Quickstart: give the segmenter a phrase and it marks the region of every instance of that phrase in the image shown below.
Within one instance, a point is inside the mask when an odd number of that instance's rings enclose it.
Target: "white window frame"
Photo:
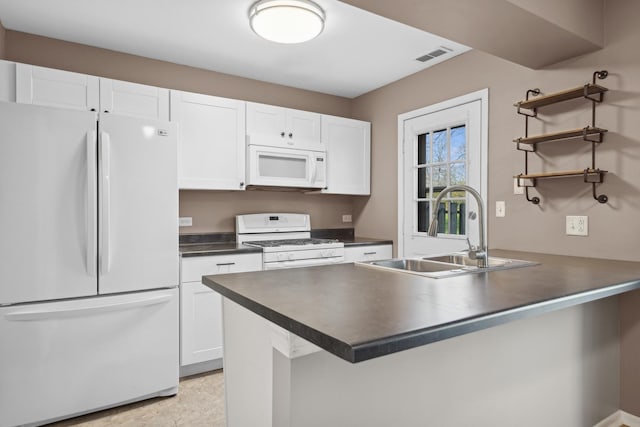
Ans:
[[[485,209],[488,209],[488,117],[489,113],[488,108],[489,89],[485,88],[471,93],[447,100],[415,110],[404,113],[398,115],[398,144],[397,148],[398,168],[398,190],[398,214],[397,221],[398,225],[397,232],[397,248],[398,257],[402,257],[404,250],[404,224],[405,212],[404,189],[404,154],[403,150],[404,142],[404,122],[413,118],[433,113],[479,100],[481,103],[481,115],[480,122],[481,126],[480,145],[480,161],[481,173],[479,193],[485,198]],[[487,227],[488,214],[484,216],[484,227]]]

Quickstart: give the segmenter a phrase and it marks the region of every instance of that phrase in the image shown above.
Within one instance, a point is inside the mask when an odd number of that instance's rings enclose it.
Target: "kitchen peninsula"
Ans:
[[[438,426],[461,425],[487,426],[504,425],[534,426],[547,425],[580,426],[593,425],[619,409],[619,343],[617,294],[640,288],[640,263],[494,250],[491,255],[537,262],[537,266],[435,279],[352,264],[230,275],[206,276],[203,283],[223,295],[225,367],[228,426]]]

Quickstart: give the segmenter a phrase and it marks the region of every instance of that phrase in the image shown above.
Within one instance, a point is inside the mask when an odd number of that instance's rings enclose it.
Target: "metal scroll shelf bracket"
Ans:
[[[604,94],[608,89],[595,83],[599,79],[605,79],[608,75],[607,69],[593,72],[592,82],[582,86],[542,96],[540,89],[536,88],[527,90],[524,100],[513,105],[517,107],[517,113],[525,117],[524,137],[514,139],[517,150],[524,152],[524,173],[516,175],[518,187],[524,187],[527,201],[537,205],[541,202],[539,197],[530,197],[529,189],[537,186],[537,179],[577,176],[583,176],[584,182],[592,185],[593,198],[600,203],[607,203],[608,198],[605,194],[597,195],[596,190],[596,185],[603,182],[603,178],[607,171],[603,171],[597,168],[595,155],[596,145],[602,143],[604,134],[608,130],[596,127],[596,105],[603,102]],[[529,174],[529,153],[537,152],[537,143],[559,141],[577,137],[581,137],[583,141],[591,143],[591,167],[583,170],[563,171],[549,173]],[[545,106],[577,98],[582,98],[591,101],[592,112],[590,125],[581,128],[533,136],[529,136],[529,120],[537,117],[539,108]]]
[[[583,170],[583,178],[585,183],[592,183],[592,197],[600,203],[603,204],[608,202],[608,196],[604,194],[598,195],[596,193],[596,185],[603,182],[606,171],[597,170],[598,173],[595,174],[590,172],[588,168]],[[594,177],[598,178],[596,180],[592,179]]]

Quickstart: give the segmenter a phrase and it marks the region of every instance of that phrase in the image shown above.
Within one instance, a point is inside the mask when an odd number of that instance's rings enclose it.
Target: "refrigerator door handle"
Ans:
[[[100,261],[100,274],[105,275],[109,273],[111,265],[110,225],[110,150],[111,146],[109,133],[105,132],[101,132],[100,145],[100,170],[101,180],[100,203]]]
[[[97,263],[97,162],[96,164],[97,148],[97,135],[95,131],[89,131],[86,136],[87,170],[87,190],[86,211],[87,237],[86,242],[87,246],[86,251],[86,265],[88,275],[93,277],[96,275]]]
[[[165,303],[172,299],[172,295],[168,293],[161,295],[156,295],[131,301],[112,303],[106,303],[95,305],[75,307],[60,308],[37,310],[31,310],[17,311],[8,313],[4,316],[7,321],[30,321],[77,317],[99,314],[155,305]]]

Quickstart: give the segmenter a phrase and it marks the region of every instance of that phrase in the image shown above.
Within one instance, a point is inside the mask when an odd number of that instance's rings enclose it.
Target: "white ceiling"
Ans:
[[[298,45],[281,45],[261,39],[250,29],[247,16],[252,0],[0,0],[0,20],[5,28],[191,66],[289,86],[352,98],[434,65],[468,50],[465,46],[334,0],[314,0],[326,10],[325,31],[317,39]],[[453,52],[422,63],[414,59],[441,47],[449,47]]]

